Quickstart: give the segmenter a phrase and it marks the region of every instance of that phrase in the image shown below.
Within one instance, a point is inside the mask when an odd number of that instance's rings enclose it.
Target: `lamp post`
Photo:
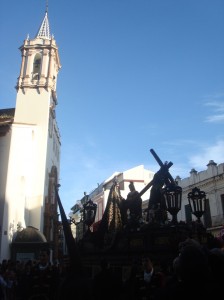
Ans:
[[[82,218],[82,215],[80,210],[77,210],[77,211],[69,213],[69,217],[72,223],[75,223],[73,224],[77,225],[81,222]]]
[[[175,225],[175,224],[179,223],[177,221],[177,213],[181,210],[182,194],[182,188],[174,183],[169,183],[162,191],[164,197],[166,209],[172,216],[171,224]]]
[[[83,210],[82,206],[78,203],[72,208],[73,210],[69,215],[71,224],[71,228],[72,230],[72,226],[75,232],[75,236],[78,241],[82,236],[83,234]],[[74,227],[72,225],[73,223],[75,226],[75,230]]]
[[[197,217],[198,224],[199,223],[201,223],[201,218],[202,216],[205,212],[206,200],[206,196],[205,192],[200,190],[200,189],[196,187],[194,188],[193,188],[191,192],[188,193],[188,199],[191,211],[191,213]]]
[[[201,218],[204,213],[205,213],[206,205],[206,196],[205,192],[200,190],[200,189],[196,187],[194,188],[193,188],[191,192],[188,193],[188,199],[191,211],[192,214],[196,216],[197,220],[195,223],[191,223],[193,224],[193,232],[195,232],[198,240],[201,244],[205,231],[206,233],[206,230],[204,226],[201,221]]]

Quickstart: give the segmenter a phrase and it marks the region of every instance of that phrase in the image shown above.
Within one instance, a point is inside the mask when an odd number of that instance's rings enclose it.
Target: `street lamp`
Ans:
[[[71,208],[72,212],[69,213],[71,228],[74,232],[75,230],[75,236],[77,240],[80,239],[83,234],[83,208],[80,202],[78,202]],[[75,226],[75,227],[71,225],[74,224]]]
[[[201,224],[201,220],[200,219],[205,212],[206,206],[206,196],[205,192],[200,190],[200,189],[196,187],[194,188],[193,188],[191,192],[188,193],[188,199],[191,211],[191,213],[195,215],[197,217],[197,221]]]
[[[80,208],[81,207],[77,205],[77,209],[74,211],[69,213],[69,215],[70,221],[76,225],[78,225],[82,220],[82,212]]]
[[[164,189],[163,187],[162,193],[164,197],[166,209],[172,216],[172,218],[171,223],[175,225],[176,223],[177,225],[177,213],[181,210],[182,194],[182,188],[174,183],[169,183]]]

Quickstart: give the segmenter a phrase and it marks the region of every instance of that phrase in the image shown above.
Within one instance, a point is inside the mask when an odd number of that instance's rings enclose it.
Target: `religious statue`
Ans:
[[[136,223],[140,221],[142,217],[142,199],[138,191],[135,190],[135,187],[133,182],[131,181],[129,185],[130,192],[128,193],[127,198],[122,204],[123,204],[123,221],[124,225],[127,224],[128,220],[128,211],[129,213],[129,221]]]

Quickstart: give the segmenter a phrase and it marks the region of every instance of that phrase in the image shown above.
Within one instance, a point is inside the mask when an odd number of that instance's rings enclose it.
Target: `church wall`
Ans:
[[[22,126],[29,128],[30,124],[33,124],[33,129],[30,141],[32,149],[32,162],[33,166],[32,171],[32,184],[30,184],[30,188],[32,188],[32,192],[28,197],[28,212],[29,218],[26,225],[30,225],[42,231],[43,229],[43,222],[44,200],[48,192],[48,175],[46,175],[48,168],[47,165],[48,155],[51,159],[52,151],[47,154],[49,133],[48,129],[49,125],[50,101],[50,93],[43,89],[26,89],[24,94],[23,90],[19,90],[17,97],[15,118],[14,122],[18,127],[20,123],[21,129],[18,133],[18,140],[22,138]],[[51,169],[52,161],[49,169]]]
[[[8,139],[10,146],[2,155],[2,148],[7,146],[6,139],[0,139],[0,158],[4,158],[6,163],[1,165],[0,182],[1,186],[0,197],[3,197],[5,207],[3,220],[4,240],[0,246],[0,259],[9,258],[10,254],[9,250],[13,235],[17,230],[17,225],[23,227],[32,226],[43,232],[45,216],[44,213],[46,200],[49,196],[49,186],[52,174],[56,174],[55,178],[58,180],[60,169],[60,136],[55,117],[55,106],[57,105],[56,88],[58,70],[61,68],[56,41],[50,34],[49,29],[48,15],[46,11],[44,19],[38,33],[34,39],[27,37],[23,44],[20,48],[22,56],[20,72],[16,87],[17,93],[15,113],[12,119],[12,131],[11,135]],[[56,204],[54,211],[57,218],[57,205]],[[54,238],[54,233],[52,232],[50,237]],[[5,181],[1,179],[4,175]]]
[[[0,136],[0,164],[1,168],[0,169],[0,250],[5,240],[8,236],[8,219],[7,212],[8,208],[6,204],[5,203],[5,196],[6,182],[8,167],[8,161],[10,145],[11,137],[11,130],[4,134],[6,135]],[[4,216],[6,217],[6,221],[4,225]]]
[[[36,126],[14,124],[13,126],[9,162],[5,200],[8,205],[9,210],[8,212],[9,222],[14,222],[16,226],[20,221],[23,227],[29,226],[39,227],[38,212],[38,208],[40,201],[40,191],[38,191],[38,170],[39,166],[36,158],[39,149],[38,149],[35,135],[38,130]],[[32,219],[32,215],[36,216]]]

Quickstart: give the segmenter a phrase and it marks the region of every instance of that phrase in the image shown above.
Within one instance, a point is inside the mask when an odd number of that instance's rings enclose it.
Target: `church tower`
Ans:
[[[48,241],[53,247],[57,239],[57,204],[55,198],[55,186],[58,185],[60,166],[60,136],[56,120],[56,115],[55,111],[57,103],[56,89],[58,73],[61,67],[58,52],[58,48],[54,37],[50,34],[50,30],[48,16],[47,8],[40,27],[36,35],[32,40],[28,36],[20,48],[22,58],[20,72],[16,86],[17,93],[15,110],[13,122],[11,124],[8,160],[6,175],[5,191],[4,198],[4,215],[1,225],[2,233],[0,243],[0,260],[10,257],[9,250],[10,246],[17,231],[32,226],[44,234]]]

